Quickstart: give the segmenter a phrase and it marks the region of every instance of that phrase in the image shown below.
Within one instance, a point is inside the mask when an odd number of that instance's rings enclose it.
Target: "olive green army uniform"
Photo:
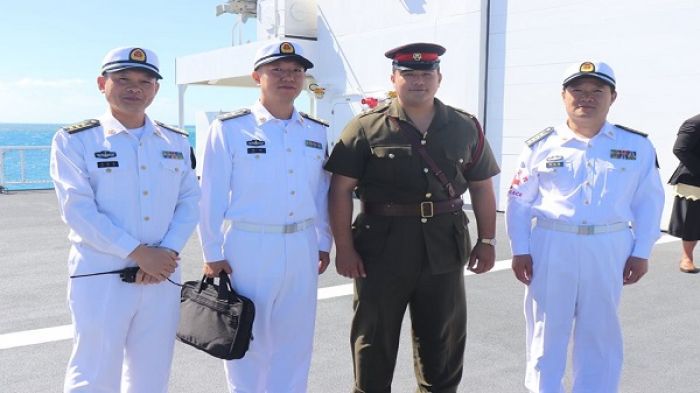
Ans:
[[[467,226],[468,220],[459,202],[457,209],[430,217],[412,216],[391,216],[361,212],[353,224],[353,243],[364,263],[367,277],[355,279],[354,315],[351,336],[355,374],[355,392],[390,392],[402,321],[407,306],[410,307],[413,331],[414,364],[420,392],[455,392],[461,379],[466,332],[466,306],[463,271],[471,249]],[[500,171],[475,117],[450,107],[435,99],[435,115],[424,138],[413,126],[397,100],[354,118],[345,128],[325,167],[331,172],[358,180],[357,193],[364,205],[411,204],[445,201],[451,198],[446,190],[411,144],[404,132],[417,132],[427,151],[452,184],[458,196],[466,191],[470,181],[486,180]]]

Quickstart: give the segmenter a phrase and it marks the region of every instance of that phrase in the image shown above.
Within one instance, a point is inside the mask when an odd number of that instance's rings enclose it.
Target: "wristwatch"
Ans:
[[[490,239],[486,238],[480,238],[476,240],[478,241],[476,242],[486,244],[493,246],[496,246],[497,242],[495,238]]]

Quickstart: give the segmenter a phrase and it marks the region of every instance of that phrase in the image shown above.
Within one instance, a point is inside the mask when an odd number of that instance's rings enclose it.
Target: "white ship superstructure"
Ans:
[[[700,7],[694,0],[599,0],[577,1],[533,0],[232,0],[218,7],[220,12],[237,12],[250,23],[256,23],[257,41],[178,58],[176,68],[180,97],[180,118],[182,123],[188,85],[254,87],[250,74],[253,56],[258,47],[268,40],[281,39],[300,43],[316,66],[308,72],[307,90],[312,114],[330,122],[329,140],[333,144],[349,118],[387,98],[390,91],[390,62],[382,55],[387,49],[410,42],[436,42],[448,48],[440,66],[444,79],[437,96],[446,103],[473,113],[483,122],[486,135],[504,172],[496,180],[499,209],[503,209],[515,162],[525,139],[546,127],[560,124],[565,115],[560,95],[563,71],[569,63],[590,59],[606,61],[614,67],[617,75],[619,96],[609,117],[612,121],[647,133],[657,148],[662,177],[667,180],[678,162],[671,150],[676,131],[683,120],[700,111],[694,92],[700,85],[699,56],[694,49],[700,36]],[[198,138],[203,138],[215,113],[197,115]],[[667,193],[666,221],[672,199],[670,187]]]

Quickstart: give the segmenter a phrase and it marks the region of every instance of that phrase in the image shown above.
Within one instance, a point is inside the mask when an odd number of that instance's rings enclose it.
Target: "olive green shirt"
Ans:
[[[450,199],[448,193],[412,146],[404,132],[418,132],[396,99],[390,103],[353,118],[343,131],[325,167],[330,172],[358,180],[357,193],[361,200],[370,203],[419,203],[423,201],[442,201]],[[477,121],[472,115],[446,105],[435,98],[435,113],[424,139],[427,152],[445,174],[459,196],[468,190],[469,181],[485,180],[499,173],[500,169]],[[356,219],[354,234],[355,247],[364,260],[383,256],[370,254],[383,254],[383,250],[363,242],[375,243],[382,240],[392,223],[413,224],[424,232],[429,260],[434,272],[445,271],[465,263],[470,249],[465,214],[439,214],[422,224],[419,217],[384,217],[361,215]],[[400,129],[388,117],[396,118],[402,124]],[[373,233],[362,236],[365,229],[373,229]]]

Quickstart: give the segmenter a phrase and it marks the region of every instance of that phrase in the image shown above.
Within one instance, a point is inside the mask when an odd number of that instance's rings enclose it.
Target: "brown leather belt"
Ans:
[[[449,200],[436,202],[426,201],[418,203],[408,204],[382,203],[374,203],[362,202],[362,211],[367,214],[385,216],[415,216],[425,218],[429,218],[437,215],[461,210],[463,203],[462,198],[458,197]]]

